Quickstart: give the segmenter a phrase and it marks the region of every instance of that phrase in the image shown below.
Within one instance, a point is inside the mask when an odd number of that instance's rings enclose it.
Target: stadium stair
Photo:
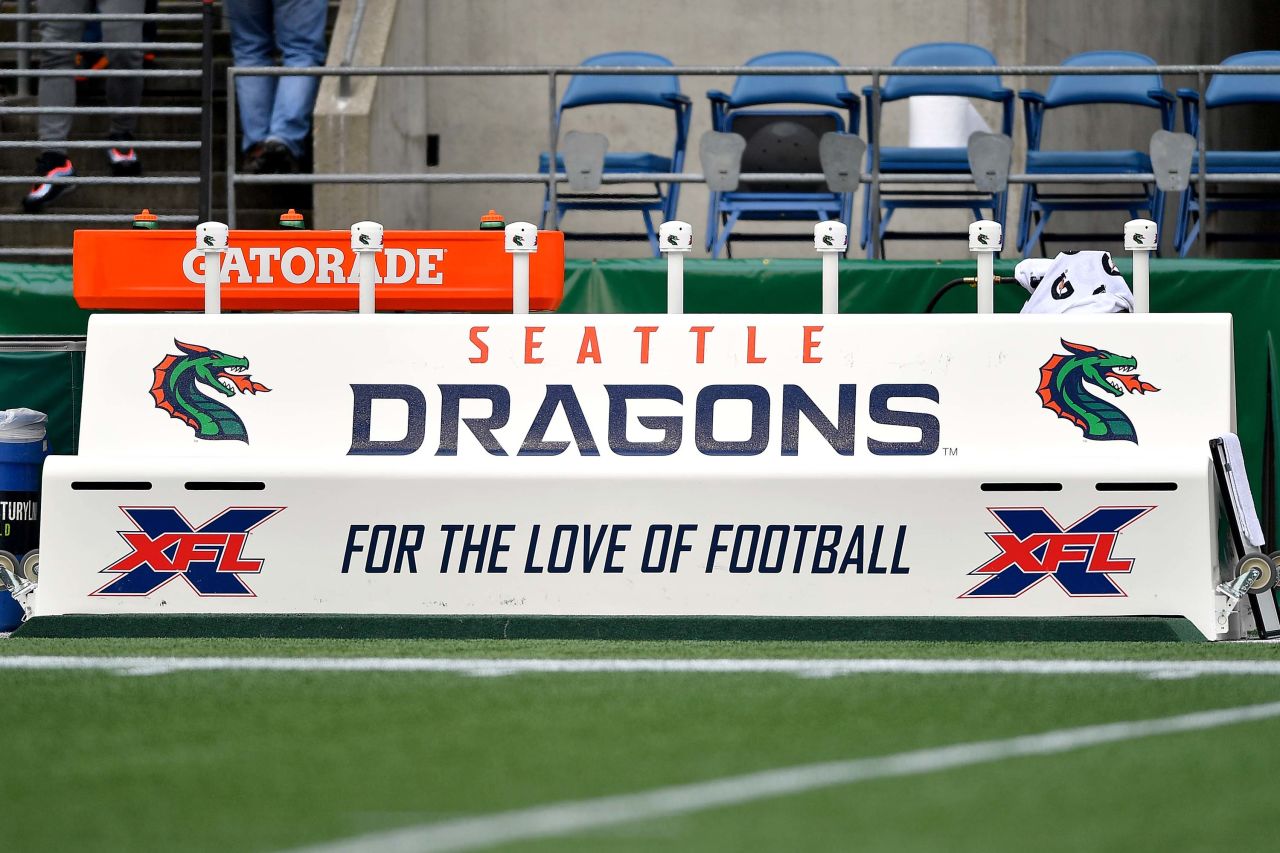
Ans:
[[[198,185],[134,187],[83,185],[47,210],[56,214],[133,214],[145,207],[157,214],[197,214],[199,191]],[[214,34],[214,145],[213,218],[226,218],[226,68],[232,64],[229,32],[219,4]],[[292,206],[311,219],[312,187],[300,186],[240,186],[237,195],[237,228],[275,228],[280,214]],[[33,220],[0,222],[0,244],[9,247],[69,247],[75,229],[124,226]],[[202,81],[197,77],[147,77],[143,99],[143,106],[200,107]],[[145,176],[199,175],[199,151],[195,149],[162,150],[139,149]],[[139,123],[139,139],[199,140],[200,125],[198,116],[141,116]],[[31,176],[36,150],[0,148],[0,175]],[[37,116],[4,116],[0,118],[0,140],[30,140],[36,137]],[[157,25],[156,41],[200,41],[200,22],[162,22]],[[86,176],[109,175],[102,150],[79,150],[71,153],[78,174]],[[161,52],[146,67],[165,69],[200,69],[200,53]],[[101,116],[77,116],[73,132],[75,138],[106,138],[106,119]],[[106,106],[102,79],[89,79],[77,85],[77,105]],[[0,184],[0,214],[17,214],[26,185]],[[0,78],[0,103],[8,105],[35,105],[35,79],[31,83],[32,96],[16,98],[14,78]],[[187,14],[200,8],[190,0],[161,0],[157,12]],[[69,262],[69,256],[32,255],[28,256],[0,255],[0,262]],[[0,42],[17,40],[16,25],[0,16]],[[0,54],[0,68],[16,67],[16,53],[4,52]],[[327,26],[330,36],[339,3],[330,0]],[[12,4],[5,4],[2,11],[14,11]]]

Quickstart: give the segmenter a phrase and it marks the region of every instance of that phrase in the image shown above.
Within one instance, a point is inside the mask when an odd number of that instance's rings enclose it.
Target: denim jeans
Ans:
[[[276,65],[275,57],[278,53],[283,67],[324,66],[327,50],[325,39],[327,0],[225,0],[225,12],[229,19],[232,49],[236,67],[267,67]],[[311,117],[320,78],[293,76],[275,77],[245,76],[236,78],[236,92],[242,135],[242,150],[269,139],[281,141],[297,156],[302,153],[303,144],[311,126]]]

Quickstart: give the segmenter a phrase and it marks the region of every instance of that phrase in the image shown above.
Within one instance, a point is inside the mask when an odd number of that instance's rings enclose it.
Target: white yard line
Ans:
[[[531,674],[652,673],[683,674],[778,674],[820,678],[867,674],[1085,675],[1130,675],[1164,679],[1230,675],[1249,676],[1280,676],[1280,661],[1212,660],[1195,661],[980,659],[797,659],[735,658],[703,659],[567,659],[451,658],[217,657],[0,655],[0,670],[102,670],[122,674],[162,674],[193,671],[400,672],[452,673],[471,676],[492,677]]]
[[[1055,730],[1039,734],[911,751],[879,757],[803,765],[655,789],[633,794],[564,802],[365,835],[300,849],[294,853],[437,853],[483,849],[505,843],[568,835],[633,822],[721,808],[826,788],[880,779],[918,775],[1019,757],[1050,755],[1100,745],[1160,735],[1204,730],[1280,717],[1280,702],[1185,714],[1169,717]]]

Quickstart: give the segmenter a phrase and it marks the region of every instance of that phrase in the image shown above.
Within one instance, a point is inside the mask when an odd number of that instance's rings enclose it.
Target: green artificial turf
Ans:
[[[813,679],[781,674],[530,674],[489,678],[440,673],[207,671],[131,676],[102,671],[0,670],[0,703],[5,713],[3,844],[5,850],[274,850],[453,818],[711,779],[740,773],[1112,722],[1280,700],[1280,678],[1229,676],[1160,680],[1124,675],[862,675]],[[1259,846],[1259,825],[1245,799],[1277,762],[1268,737],[1242,725],[867,783],[496,848],[510,851],[793,850],[1185,850]],[[720,643],[549,641],[26,639],[0,640],[0,655],[140,655],[682,658],[687,657],[904,657],[1276,660],[1280,646],[1266,644],[992,643]]]

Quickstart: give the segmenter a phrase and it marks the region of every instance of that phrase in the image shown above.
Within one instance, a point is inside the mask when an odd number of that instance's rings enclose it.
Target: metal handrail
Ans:
[[[288,174],[236,174],[233,179],[240,184],[347,184],[369,183],[392,184],[454,184],[549,183],[548,173],[352,173]],[[1007,182],[1018,184],[1039,183],[1062,184],[1115,183],[1155,183],[1155,174],[1122,172],[1089,174],[1053,173],[1012,173]],[[653,183],[706,183],[702,173],[618,172],[600,175],[602,184]],[[973,184],[973,178],[965,174],[894,173],[880,176],[880,182],[887,184]],[[826,183],[825,173],[741,173],[740,181],[746,183],[796,183],[805,182]],[[1223,173],[1211,175],[1208,180],[1212,183],[1280,183],[1280,173]],[[568,183],[570,178],[560,171],[554,177],[556,183]],[[869,185],[873,180],[872,173],[860,174],[859,181]]]
[[[75,222],[98,223],[132,223],[135,217],[131,214],[52,214],[46,213],[39,216],[39,221],[60,223]],[[175,214],[158,214],[155,219],[160,222],[199,222],[199,217],[195,215]],[[32,216],[24,214],[0,214],[0,222],[32,222]]]
[[[213,142],[214,138],[213,117],[214,82],[214,61],[212,47],[214,35],[214,11],[213,0],[202,0],[200,17],[202,50],[201,59],[201,102],[203,108],[201,112],[199,166],[201,181],[198,193],[198,208],[201,219],[208,220],[212,218],[213,179]]]
[[[552,228],[558,226],[557,186],[568,181],[563,174],[536,173],[285,175],[241,175],[235,169],[235,76],[336,76],[348,84],[351,77],[434,76],[448,77],[505,76],[545,77],[547,82],[548,138],[551,162],[555,162],[558,141],[555,117],[558,104],[557,77],[568,75],[787,76],[845,76],[871,78],[873,90],[868,109],[877,116],[880,108],[879,86],[884,76],[977,76],[998,75],[1016,77],[1159,74],[1164,75],[1196,75],[1202,93],[1209,74],[1280,74],[1280,66],[1203,65],[1175,64],[1144,66],[914,66],[864,65],[788,67],[713,65],[691,66],[591,66],[569,65],[473,66],[351,66],[360,23],[354,18],[341,66],[332,67],[280,68],[227,68],[228,153],[227,176],[228,222],[235,224],[235,187],[240,184],[409,183],[545,183],[549,189]],[[969,175],[884,174],[878,168],[880,122],[875,122],[871,170],[859,179],[871,187],[873,220],[879,220],[879,187],[883,184],[972,184]],[[210,0],[204,0],[202,14],[78,15],[0,14],[0,20],[15,20],[20,26],[43,19],[194,21],[211,21]],[[1103,175],[1011,174],[1010,183],[1146,183],[1155,177],[1146,173],[1120,173]],[[1199,173],[1196,178],[1202,197],[1207,183],[1278,183],[1280,176],[1275,174],[1205,174],[1206,132],[1199,134]],[[688,183],[704,181],[701,175],[691,172],[676,174],[638,173],[603,175],[603,183],[651,182]],[[211,68],[208,38],[200,42],[120,43],[123,48],[190,50],[205,49],[205,68]],[[201,139],[210,140],[207,121],[210,98],[205,97],[205,109],[174,107],[136,108],[138,114],[193,115],[199,111],[205,120]],[[104,43],[45,43],[31,40],[0,43],[0,50],[20,44],[32,48],[102,49]],[[823,175],[743,175],[741,179],[766,183],[773,181],[824,180]],[[61,111],[57,108],[0,107],[0,114],[37,114]],[[202,194],[212,185],[212,166],[202,164]],[[20,68],[1,77],[59,76],[20,71],[24,51],[19,51]],[[83,108],[75,112],[95,113],[120,112],[109,108]],[[142,182],[147,179],[101,179],[103,183]],[[77,76],[117,76],[108,69],[105,73],[79,72]],[[54,179],[50,182],[92,182],[93,178]],[[170,76],[196,76],[189,72],[161,72]],[[202,198],[201,213],[207,217],[209,206]],[[366,0],[357,0],[357,17]],[[27,182],[29,177],[0,183]],[[94,147],[90,141],[75,147]],[[207,143],[201,156],[209,155]]]
[[[34,350],[41,351],[58,351],[85,352],[87,340],[86,335],[6,335],[0,338],[0,352],[21,352]]]
[[[155,173],[137,177],[84,176],[35,178],[35,182],[71,185],[142,187],[200,186],[198,211],[157,214],[161,223],[186,225],[211,218],[212,188],[213,24],[216,11],[212,0],[199,0],[190,5],[199,11],[176,13],[43,13],[29,0],[18,0],[17,13],[0,12],[0,22],[13,22],[17,30],[16,39],[0,42],[0,49],[17,52],[17,68],[0,68],[0,80],[16,79],[19,98],[27,99],[32,93],[31,79],[49,78],[202,78],[201,106],[142,106],[127,108],[89,106],[63,108],[34,104],[29,100],[0,107],[0,116],[38,116],[59,114],[165,116],[201,117],[200,139],[106,140],[95,139],[57,140],[22,139],[0,141],[0,150],[39,150],[43,149],[100,150],[111,148],[199,151],[199,173]],[[45,41],[38,38],[33,24],[48,21],[81,22],[124,21],[138,23],[200,23],[197,40],[133,41]],[[114,49],[153,52],[187,56],[200,51],[201,66],[165,69],[30,68],[32,55],[44,50],[109,51]],[[0,222],[85,223],[124,223],[132,220],[132,213],[95,212],[91,213],[54,212],[33,214],[0,213]],[[11,245],[0,247],[0,256],[59,256],[71,253],[68,247],[16,247]],[[2,175],[0,187],[33,183],[31,175]]]
[[[0,12],[0,20],[21,22],[66,21],[100,22],[109,21],[138,22],[198,22],[202,15],[191,13],[43,13],[10,13]]]
[[[0,149],[44,149],[48,148],[67,149],[96,149],[119,148],[160,149],[195,149],[201,146],[200,141],[190,140],[0,140]]]
[[[786,76],[855,76],[871,78],[870,114],[874,116],[870,174],[861,175],[860,182],[869,184],[872,234],[879,234],[881,184],[972,184],[968,175],[902,174],[886,175],[880,171],[880,83],[884,76],[1079,76],[1096,75],[1129,76],[1138,74],[1197,75],[1198,91],[1204,91],[1209,74],[1280,74],[1280,66],[1166,64],[1143,66],[1062,66],[1058,65],[998,66],[592,66],[570,65],[479,66],[281,67],[231,67],[227,69],[227,223],[235,225],[237,184],[414,183],[545,183],[548,188],[548,211],[553,229],[559,226],[557,186],[567,180],[561,175],[521,173],[455,174],[271,175],[238,175],[235,170],[235,76],[341,76],[344,81],[354,76],[392,77],[397,76],[545,76],[548,82],[548,162],[556,163],[558,138],[556,118],[558,106],[557,77],[565,75]],[[1105,175],[1017,174],[1010,176],[1010,183],[1053,183],[1086,184],[1154,182],[1153,174],[1118,173]],[[1280,174],[1225,174],[1208,177],[1206,166],[1207,130],[1203,122],[1197,139],[1199,169],[1195,180],[1202,199],[1209,183],[1280,183]],[[703,180],[693,173],[657,177],[653,172],[601,176],[604,183],[646,182],[685,183]],[[871,240],[872,257],[879,257],[879,240]],[[785,177],[789,181],[810,179],[792,174]],[[1200,229],[1201,246],[1207,238],[1207,229]],[[761,176],[743,176],[743,180],[761,180]]]
[[[356,0],[356,4],[354,9],[343,56],[339,64],[343,68],[351,67],[362,28],[367,4],[366,0]],[[339,97],[350,97],[350,76],[341,76],[339,80]]]
[[[228,69],[237,75],[270,76],[331,76],[337,74],[356,76],[541,76],[554,73],[558,75],[715,76],[943,76],[1083,76],[1094,75],[1127,76],[1151,74],[1185,76],[1201,73],[1214,74],[1280,74],[1280,66],[1212,65],[1182,65],[1104,66],[1063,66],[1041,65],[1015,66],[661,66],[583,66],[579,65],[463,66],[356,66],[337,68],[325,66],[287,67],[233,67]]]
[[[0,77],[72,77],[76,78],[129,77],[145,78],[150,77],[200,77],[201,71],[193,69],[140,69],[136,70],[124,69],[22,69],[14,68],[12,69],[0,69]]]
[[[83,51],[105,49],[128,50],[174,51],[199,51],[202,47],[201,42],[46,42],[38,40],[29,41],[0,42],[0,50],[78,50]]]
[[[202,179],[197,175],[149,176],[125,177],[103,176],[43,176],[38,179],[40,183],[78,185],[198,185]],[[0,179],[0,185],[12,185],[31,184],[35,180],[31,175],[22,176],[2,175]]]
[[[58,114],[97,115],[121,115],[125,114],[142,115],[198,115],[203,111],[201,107],[81,107],[77,106],[61,107],[20,107],[0,106],[0,115],[35,115]]]

